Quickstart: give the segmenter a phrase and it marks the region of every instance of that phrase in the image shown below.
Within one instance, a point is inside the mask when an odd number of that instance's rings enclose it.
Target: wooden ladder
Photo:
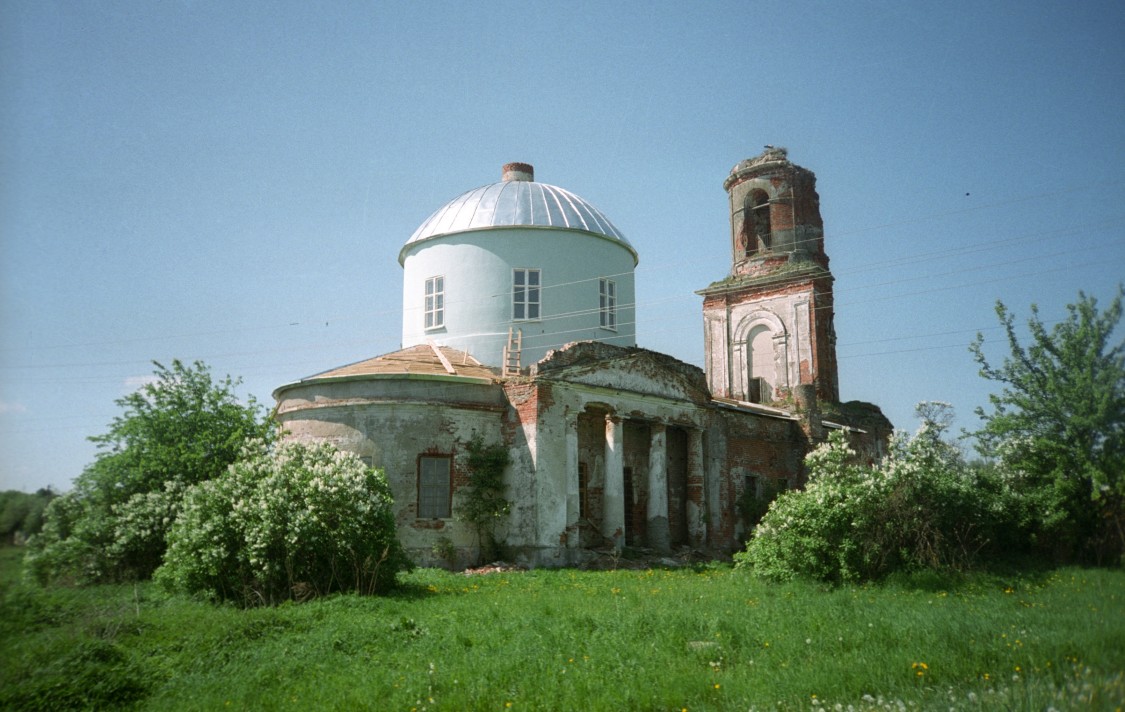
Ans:
[[[519,375],[521,370],[522,338],[522,330],[515,330],[510,327],[507,342],[503,350],[503,366],[502,375],[505,377]]]

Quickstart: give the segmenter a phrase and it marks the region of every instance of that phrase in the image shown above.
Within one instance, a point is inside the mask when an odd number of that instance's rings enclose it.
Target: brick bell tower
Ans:
[[[833,281],[823,243],[823,227],[814,173],[788,161],[786,149],[767,146],[764,153],[736,164],[723,184],[730,200],[732,265],[729,276],[696,293],[704,296],[705,362],[709,385],[714,396],[763,404],[803,401],[814,394],[818,401],[835,403],[840,401],[833,320]]]

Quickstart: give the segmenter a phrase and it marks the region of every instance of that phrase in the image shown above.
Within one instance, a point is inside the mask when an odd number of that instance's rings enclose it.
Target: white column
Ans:
[[[705,492],[705,478],[702,441],[702,430],[692,428],[688,432],[687,491],[687,504],[688,534],[691,545],[697,547],[705,545],[707,528],[706,520],[707,516]]]
[[[577,548],[579,544],[579,536],[578,525],[580,517],[579,458],[578,437],[578,427],[577,414],[568,414],[567,418],[565,436],[566,462],[566,544],[567,548]]]
[[[647,512],[647,530],[649,546],[661,551],[667,551],[670,547],[670,540],[668,506],[667,471],[666,428],[665,424],[652,424],[650,428],[650,439]]]
[[[613,542],[614,546],[619,550],[625,545],[625,513],[623,463],[623,426],[620,418],[614,415],[607,415],[605,430],[605,480],[603,494],[602,534]]]

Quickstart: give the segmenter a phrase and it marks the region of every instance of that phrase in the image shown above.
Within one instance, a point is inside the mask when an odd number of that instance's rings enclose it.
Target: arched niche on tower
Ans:
[[[788,331],[780,318],[770,310],[758,309],[748,314],[740,320],[733,333],[732,354],[732,395],[737,399],[755,402],[770,402],[780,391],[789,389],[788,358]]]
[[[731,189],[731,219],[734,259],[736,263],[772,250],[775,218],[774,213],[776,187],[765,177],[745,181]]]
[[[751,219],[747,220],[745,224],[748,228],[747,233],[747,251],[749,256],[752,248],[753,253],[770,251],[771,245],[772,228],[770,196],[766,191],[756,187],[750,191],[746,198],[747,212]]]

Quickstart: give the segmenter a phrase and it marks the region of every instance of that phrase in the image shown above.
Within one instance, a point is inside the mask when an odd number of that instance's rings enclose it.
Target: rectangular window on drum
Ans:
[[[534,269],[513,269],[512,312],[514,321],[540,320],[541,310],[541,279],[540,270]]]
[[[424,325],[427,330],[444,326],[444,277],[437,276],[426,279],[425,289]]]
[[[599,289],[600,326],[610,330],[616,330],[617,326],[616,301],[616,286],[613,280],[605,279],[601,279]]]

